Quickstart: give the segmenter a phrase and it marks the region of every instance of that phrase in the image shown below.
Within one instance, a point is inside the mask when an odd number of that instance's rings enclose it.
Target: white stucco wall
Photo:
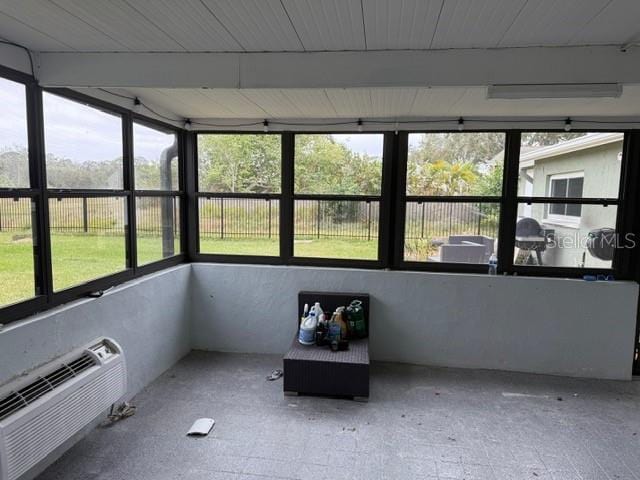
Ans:
[[[371,296],[371,355],[374,360],[457,367],[498,369],[596,378],[629,379],[631,374],[638,288],[634,282],[586,282],[579,280],[371,270],[197,263],[171,268],[124,284],[106,293],[102,298],[81,300],[7,326],[0,334],[0,384],[100,336],[111,336],[123,346],[127,357],[130,396],[137,392],[192,349],[257,353],[285,353],[296,330],[297,293],[301,290],[368,292]]]
[[[0,333],[0,385],[17,375],[34,368],[102,336],[112,337],[122,346],[127,363],[128,379],[128,396],[132,396],[190,351],[190,325],[186,313],[191,266],[181,265],[133,280],[108,291],[101,298],[80,300],[8,325]]]
[[[191,313],[193,349],[240,352],[285,353],[296,330],[297,294],[299,290],[365,292],[371,294],[371,357],[376,360],[456,367],[496,369],[573,376],[615,379],[631,379],[638,286],[631,282],[587,282],[580,280],[370,270],[192,263]]]

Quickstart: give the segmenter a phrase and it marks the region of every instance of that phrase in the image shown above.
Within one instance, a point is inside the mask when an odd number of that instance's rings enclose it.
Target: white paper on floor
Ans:
[[[522,393],[510,392],[504,392],[503,391],[502,396],[507,397],[515,397],[532,398],[536,398],[547,399],[550,397],[547,395],[539,395]]]
[[[209,434],[215,424],[215,420],[210,418],[200,418],[195,421],[187,433],[188,436],[205,436]]]

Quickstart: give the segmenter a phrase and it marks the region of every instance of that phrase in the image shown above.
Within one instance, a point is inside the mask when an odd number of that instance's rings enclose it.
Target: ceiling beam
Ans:
[[[640,48],[623,52],[616,47],[528,47],[524,48],[435,50],[427,51],[397,51],[297,53],[106,53],[44,52],[39,55],[39,81],[46,86],[87,87],[215,88],[325,88],[439,86],[476,86],[498,84],[597,83],[640,83]]]

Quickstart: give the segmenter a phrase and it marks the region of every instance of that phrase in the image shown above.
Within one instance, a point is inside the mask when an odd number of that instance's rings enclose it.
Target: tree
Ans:
[[[409,150],[407,170],[407,190],[410,195],[451,195],[472,194],[478,192],[478,184],[488,172],[494,175],[500,175],[498,181],[501,189],[502,155],[499,154],[504,150],[504,134],[499,132],[487,132],[483,133],[463,134],[440,133],[426,134],[420,138],[420,143]],[[483,188],[491,189],[487,183]]]
[[[530,132],[528,133],[522,133],[521,138],[522,145],[526,147],[536,147],[547,146],[570,140],[586,135],[588,133],[582,132]]]
[[[503,166],[502,162],[497,162],[491,166],[481,175],[479,175],[471,191],[472,195],[485,196],[501,196],[502,192],[503,174]]]
[[[198,153],[199,163],[199,181],[201,190],[216,192],[238,192],[265,193],[278,192],[280,188],[280,162],[281,156],[280,137],[276,135],[221,135],[213,134],[200,136]]]
[[[382,158],[354,152],[345,145],[337,141],[329,134],[316,134],[312,135],[296,135],[295,156],[295,191],[299,193],[355,194],[376,195],[380,193],[381,187]]]
[[[0,187],[10,188],[27,187],[30,185],[29,175],[28,156],[26,149],[22,148],[17,148],[13,149],[9,148],[0,150]]]
[[[102,188],[117,189],[122,188],[122,183],[123,161],[121,157],[106,161],[95,161],[89,160],[82,162],[76,162],[69,159],[56,157],[52,155],[47,155],[46,161],[47,179],[48,186],[52,188],[61,188],[98,189]]]

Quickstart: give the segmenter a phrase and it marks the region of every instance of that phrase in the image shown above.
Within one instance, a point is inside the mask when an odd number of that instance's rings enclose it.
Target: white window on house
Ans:
[[[572,172],[574,173],[551,175],[549,182],[549,196],[556,198],[579,198],[583,197],[584,172]],[[578,224],[581,216],[582,205],[578,204],[571,204],[556,203],[548,205],[548,220],[553,221],[570,222],[568,223]]]

